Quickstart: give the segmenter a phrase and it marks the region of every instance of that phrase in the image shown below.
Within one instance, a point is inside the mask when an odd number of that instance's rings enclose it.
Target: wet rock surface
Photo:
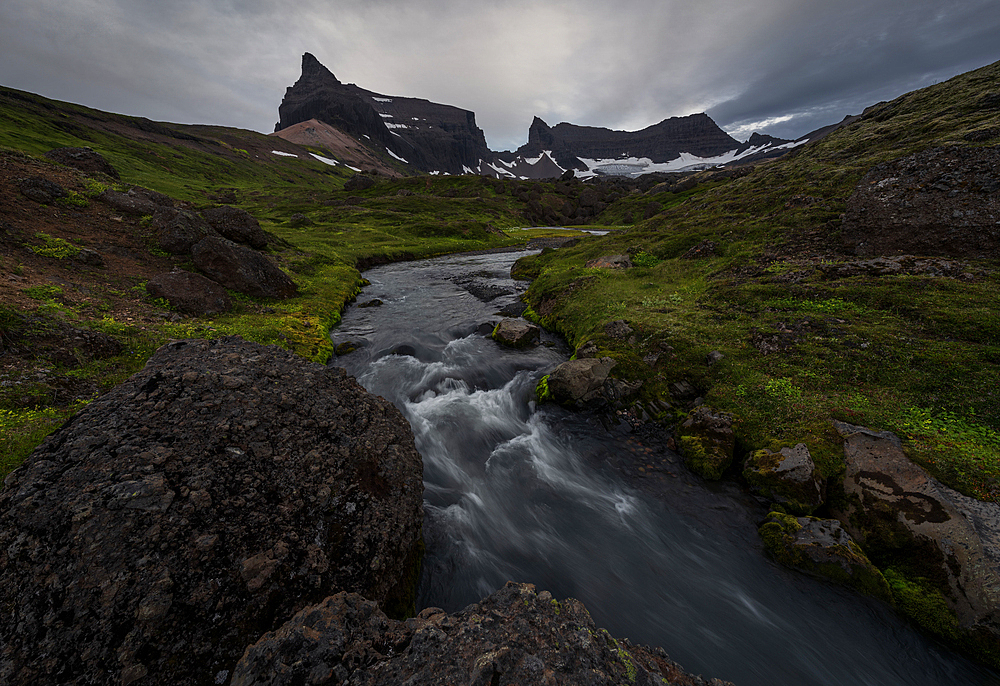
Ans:
[[[744,465],[743,475],[753,491],[799,514],[811,514],[823,501],[823,482],[816,470],[815,464],[806,445],[801,443],[791,447],[783,447],[776,453],[766,449],[755,451],[748,457]]]
[[[986,147],[938,147],[876,166],[863,178],[848,201],[841,233],[845,247],[859,255],[892,255],[896,254],[945,255],[960,257],[991,257],[1000,249],[1000,146]]]
[[[559,364],[548,377],[548,389],[557,403],[572,405],[582,405],[601,398],[610,371],[616,364],[612,358],[589,358],[572,360]]]
[[[256,297],[287,298],[297,294],[298,288],[293,280],[265,255],[220,237],[210,236],[194,245],[191,251],[195,266],[213,280],[224,286]]]
[[[422,469],[409,425],[389,402],[369,394],[341,370],[310,363],[283,350],[231,338],[218,341],[179,341],[160,348],[141,372],[90,405],[49,438],[7,480],[0,499],[0,678],[4,683],[69,684],[98,683],[191,684],[223,683],[245,647],[304,607],[345,589],[399,611],[411,602],[422,517]]]
[[[540,337],[540,328],[523,320],[508,318],[502,320],[495,328],[492,335],[493,339],[501,345],[514,348],[524,348],[537,343]]]
[[[164,298],[179,311],[191,315],[202,315],[222,313],[232,309],[232,300],[225,289],[220,285],[201,275],[180,270],[154,276],[146,283],[146,290],[153,298]]]
[[[322,684],[473,684],[494,685],[555,684],[675,684],[687,686],[724,686],[724,682],[688,675],[661,650],[631,644],[627,639],[616,639],[596,626],[582,603],[573,599],[558,601],[547,592],[536,593],[533,585],[512,583],[458,613],[448,614],[437,608],[428,608],[406,622],[387,619],[374,604],[353,594],[341,593],[304,610],[279,629],[248,648],[235,671],[232,683],[239,686],[318,686]]]
[[[891,600],[891,592],[885,578],[872,564],[859,546],[855,543],[837,520],[811,517],[797,517],[772,511],[760,529],[761,536],[770,553],[781,563],[811,575],[831,580],[854,588],[861,593],[886,600]]]
[[[834,426],[844,438],[844,452],[847,469],[843,481],[848,504],[844,511],[835,513],[849,533],[876,559],[903,560],[909,575],[929,580],[943,593],[963,629],[974,631],[995,647],[1000,645],[1000,539],[997,523],[1000,519],[1000,506],[969,498],[943,485],[906,457],[898,437],[887,431],[880,432],[841,422],[834,422]]]

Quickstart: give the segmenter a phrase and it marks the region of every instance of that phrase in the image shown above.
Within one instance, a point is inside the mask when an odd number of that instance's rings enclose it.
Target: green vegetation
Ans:
[[[909,455],[946,483],[974,497],[1000,502],[1000,312],[996,311],[1000,282],[995,262],[966,261],[971,280],[918,274],[876,276],[861,274],[832,278],[830,267],[852,259],[839,253],[837,225],[855,185],[873,165],[933,146],[968,145],[967,133],[1000,127],[1000,110],[978,107],[983,94],[995,86],[1000,66],[994,65],[875,107],[861,119],[743,177],[697,185],[679,203],[660,201],[662,210],[628,230],[519,261],[517,273],[533,280],[527,299],[541,323],[562,333],[574,347],[590,340],[620,363],[612,374],[643,379],[643,399],[665,399],[670,383],[686,379],[711,406],[733,414],[740,452],[806,442],[824,478],[843,471],[841,439],[830,427],[830,418],[891,430],[901,437]],[[588,260],[628,251],[636,267],[619,271],[585,269]],[[625,347],[604,335],[605,323],[624,318],[636,333],[638,344]],[[703,259],[680,259],[688,250],[708,240],[715,248]],[[665,349],[671,350],[650,367],[642,358]],[[710,367],[705,356],[715,349],[726,357]],[[598,222],[621,211],[618,202]],[[657,194],[628,199],[635,206]]]
[[[65,240],[60,238],[54,238],[48,234],[39,232],[35,234],[35,237],[42,242],[42,246],[35,246],[32,248],[35,253],[45,257],[50,257],[58,259],[65,259],[73,257],[79,254],[81,249]]]

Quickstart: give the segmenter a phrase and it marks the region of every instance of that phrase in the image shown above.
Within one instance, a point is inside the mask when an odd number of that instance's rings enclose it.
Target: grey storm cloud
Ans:
[[[311,52],[343,81],[391,95],[421,97],[474,110],[492,148],[513,149],[525,141],[531,118],[632,130],[670,117],[705,111],[739,139],[756,130],[791,139],[882,100],[1000,59],[1000,4],[993,0],[724,0],[566,0],[550,2],[535,0],[304,0],[294,3],[257,0],[6,0],[0,6],[0,84],[106,110],[182,123],[211,123],[271,132],[285,88],[297,80],[302,52]]]

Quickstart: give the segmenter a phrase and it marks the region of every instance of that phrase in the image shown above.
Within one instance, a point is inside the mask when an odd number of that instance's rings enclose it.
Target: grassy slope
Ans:
[[[524,261],[522,267],[537,278],[528,295],[544,321],[577,345],[593,337],[621,362],[620,373],[646,379],[645,394],[665,398],[667,385],[682,378],[694,383],[710,404],[738,414],[738,437],[744,450],[807,442],[828,477],[843,470],[839,440],[828,424],[831,417],[891,429],[904,438],[909,454],[951,486],[981,498],[1000,502],[1000,320],[996,263],[969,266],[979,276],[974,283],[922,276],[823,278],[819,265],[849,258],[836,252],[839,217],[854,186],[874,164],[937,145],[967,145],[964,134],[1000,125],[1000,111],[979,106],[985,95],[998,90],[999,63],[870,109],[866,117],[787,158],[756,168],[752,174],[711,188],[701,187],[693,196],[622,234]],[[617,273],[583,268],[587,259],[632,248],[648,252],[654,265]],[[756,330],[773,333],[779,321],[796,330],[797,343],[784,353],[763,355],[749,343]],[[623,349],[603,335],[603,324],[624,318],[641,334],[639,348]],[[706,238],[719,243],[719,255],[705,260],[678,260],[685,251]],[[639,360],[662,342],[674,349],[653,371]],[[713,349],[725,353],[725,360],[709,369],[704,356]],[[578,286],[569,298],[562,294],[574,281]],[[813,198],[808,205],[795,202],[796,195]]]
[[[221,192],[236,194],[237,205],[253,213],[280,242],[274,256],[300,285],[300,296],[286,301],[265,302],[234,293],[237,310],[222,316],[155,322],[148,315],[166,306],[147,297],[142,285],[152,272],[116,289],[85,280],[102,278],[57,260],[49,261],[52,276],[100,295],[104,302],[96,309],[82,304],[80,294],[42,288],[31,305],[13,309],[0,304],[0,324],[11,325],[9,315],[19,311],[44,314],[111,334],[128,345],[126,354],[70,370],[41,355],[34,363],[55,377],[53,383],[7,379],[0,391],[0,477],[16,465],[80,403],[68,403],[50,386],[88,379],[105,391],[141,367],[153,350],[169,338],[208,337],[235,334],[264,343],[282,345],[310,359],[324,362],[333,354],[328,331],[339,321],[340,311],[357,293],[363,280],[355,266],[358,260],[425,256],[526,242],[530,234],[520,232],[512,237],[487,231],[489,227],[506,228],[523,224],[524,204],[499,186],[474,178],[431,177],[384,182],[369,190],[349,193],[342,186],[354,172],[308,159],[301,148],[259,133],[220,127],[172,125],[119,116],[0,87],[0,148],[16,158],[20,152],[32,156],[31,164],[48,165],[41,153],[60,146],[88,146],[103,154],[121,174],[120,186],[141,185],[204,208]],[[4,272],[23,272],[17,252],[35,242],[33,229],[24,232],[22,247],[14,246],[13,259],[0,265]],[[80,198],[116,183],[94,174],[78,183]],[[94,208],[76,208],[87,216],[72,240],[86,236],[86,221],[109,221]],[[270,154],[272,148],[304,153],[300,159]],[[119,311],[137,315],[132,323],[110,309],[112,299]],[[299,227],[290,219],[298,212],[311,222]],[[31,225],[31,217],[16,217],[18,223]],[[176,259],[177,266],[191,268],[184,258]],[[132,230],[142,231],[143,221]]]

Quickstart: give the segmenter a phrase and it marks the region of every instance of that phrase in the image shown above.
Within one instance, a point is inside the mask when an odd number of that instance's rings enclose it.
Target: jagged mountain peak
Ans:
[[[318,59],[309,52],[305,52],[302,57],[302,73],[300,79],[313,78],[323,78],[327,77],[337,84],[341,83],[329,69],[320,63]]]

